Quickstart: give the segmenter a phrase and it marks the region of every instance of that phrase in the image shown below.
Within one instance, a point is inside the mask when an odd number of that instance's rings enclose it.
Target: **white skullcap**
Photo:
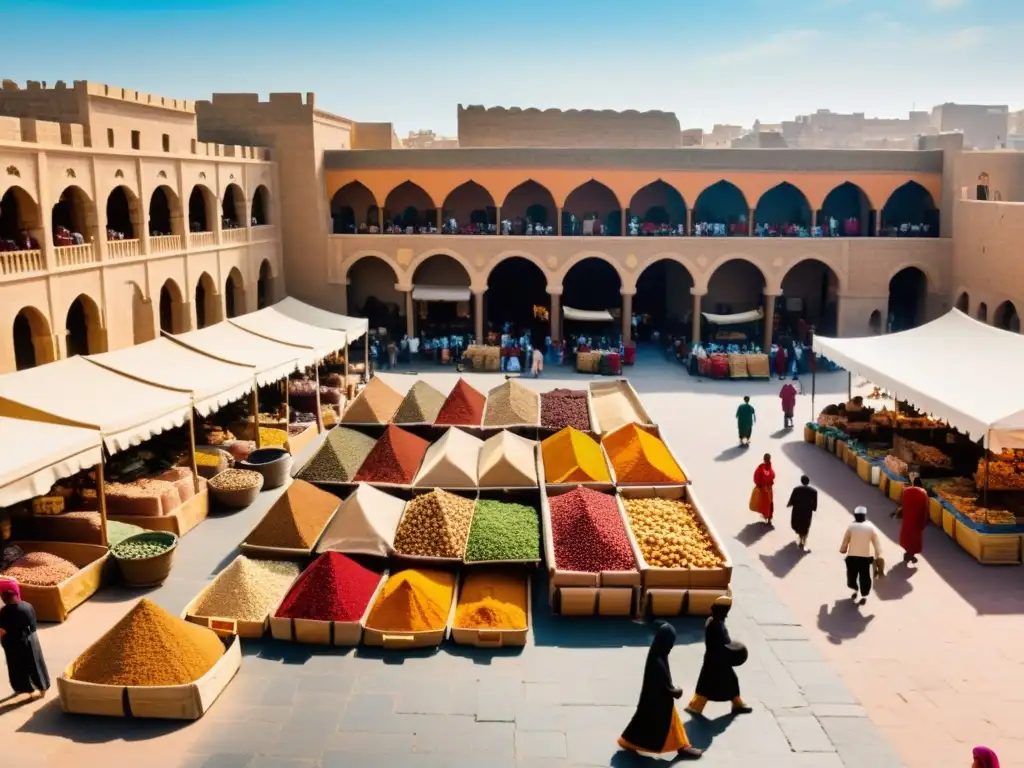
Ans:
[[[867,508],[864,506],[857,506],[854,511],[854,515],[862,515],[866,517],[867,513]]]

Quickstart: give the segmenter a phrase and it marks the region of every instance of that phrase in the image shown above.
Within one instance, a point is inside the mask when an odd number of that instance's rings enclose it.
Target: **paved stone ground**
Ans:
[[[781,768],[885,768],[902,765],[938,768],[967,764],[973,743],[989,743],[1012,765],[1024,752],[1013,728],[1022,707],[1018,614],[1024,606],[1019,571],[978,567],[939,531],[930,531],[920,572],[896,572],[880,589],[879,599],[859,611],[848,602],[837,545],[853,503],[867,503],[889,537],[888,503],[836,461],[776,429],[781,420],[776,383],[700,382],[650,353],[628,374],[677,450],[736,562],[731,632],[750,648],[750,661],[739,671],[744,695],[756,708],[750,715],[732,719],[723,705],[709,705],[708,718],[686,723],[692,742],[710,749],[701,765],[728,767],[761,764]],[[379,765],[382,758],[417,766],[640,766],[653,760],[616,751],[615,740],[633,712],[652,629],[641,622],[551,618],[542,579],[536,584],[533,638],[521,651],[478,652],[447,644],[442,649],[401,654],[361,648],[344,652],[270,641],[246,643],[242,670],[207,716],[194,725],[64,717],[54,697],[7,710],[0,702],[0,736],[5,756],[20,767],[86,765],[123,760],[153,768],[257,768]],[[172,579],[149,595],[175,613],[234,555],[234,547],[273,500],[268,492],[248,511],[210,520],[183,540]],[[782,490],[807,471],[821,490],[822,504],[811,533],[811,553],[799,558],[783,518],[774,531],[752,522],[745,506],[753,470],[763,451],[772,450]],[[120,617],[137,594],[109,588],[80,608],[66,624],[43,629],[42,643],[54,674]],[[671,659],[677,684],[691,691],[701,662],[702,621],[678,620],[679,640]],[[733,448],[733,412],[742,394],[751,394],[761,419],[750,451]],[[846,392],[845,374],[819,378],[820,406]],[[430,371],[425,376],[444,391],[454,382],[454,374]],[[472,374],[472,383],[486,390],[502,379]],[[558,372],[558,378],[579,386],[582,377]],[[802,399],[798,416],[810,416],[809,398]],[[540,385],[554,387],[554,371]]]

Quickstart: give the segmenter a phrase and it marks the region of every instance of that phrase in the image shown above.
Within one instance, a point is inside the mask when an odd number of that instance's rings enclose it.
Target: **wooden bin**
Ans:
[[[814,443],[820,448],[825,448],[825,437],[823,433],[819,431],[820,432],[815,432],[815,438]]]
[[[17,542],[9,542],[18,546],[27,554],[33,552],[47,552],[69,561],[79,568],[78,572],[60,584],[53,586],[41,586],[19,583],[22,598],[33,606],[38,622],[63,622],[73,610],[96,593],[101,586],[109,581],[111,574],[111,565],[108,548],[98,545],[90,544],[55,542]]]
[[[594,433],[590,433],[597,441],[609,475],[610,481],[596,481],[561,483],[547,483],[546,478],[542,445],[542,441],[538,441],[535,450],[537,472],[539,485],[554,489],[572,489],[578,486],[602,491],[613,490],[618,482],[609,458],[604,448],[600,443],[600,437]]]
[[[524,572],[526,593],[526,628],[517,630],[513,629],[495,629],[459,628],[453,619],[451,629],[451,636],[456,644],[473,646],[479,648],[521,647],[526,645],[530,630],[530,624],[532,612],[532,580],[528,572]],[[461,595],[461,582],[459,590]]]
[[[270,615],[269,623],[271,633],[274,639],[307,644],[328,645],[339,647],[357,647],[362,641],[365,624],[370,612],[390,573],[385,569],[359,621],[350,622],[325,621],[302,619],[280,618],[276,616],[284,600],[294,587],[295,583],[289,589]]]
[[[808,443],[815,443],[816,441],[815,434],[816,436],[816,431],[811,426],[805,425],[803,431],[804,441]]]
[[[600,381],[592,381],[589,388],[592,399],[595,393],[618,390],[620,394],[626,398],[637,417],[636,423],[651,425],[654,423],[636,391],[627,379],[620,379],[612,382]],[[593,431],[603,434],[618,428],[622,424],[601,424],[599,419],[596,415],[596,407],[593,407],[592,419],[597,419],[592,425]]]
[[[407,649],[426,648],[439,646],[447,637],[454,620],[455,612],[458,598],[459,586],[457,573],[452,572],[453,584],[452,600],[447,621],[444,627],[435,630],[402,632],[384,631],[364,625],[363,630],[363,644],[372,647],[382,647],[386,649]],[[392,571],[389,578],[395,575],[396,571]],[[371,602],[368,612],[375,603]]]
[[[853,470],[857,470],[858,466],[859,456],[852,450],[847,445],[846,455],[845,460],[847,465]]]
[[[161,516],[140,516],[136,515],[118,516],[108,516],[109,520],[140,526],[146,530],[168,532],[173,533],[179,537],[183,536],[198,525],[209,516],[209,491],[203,479],[200,491],[181,505],[170,514]]]
[[[942,528],[942,518],[943,508],[939,499],[935,497],[929,497],[929,515],[932,523]]]
[[[887,493],[889,498],[896,503],[901,503],[902,495],[905,485],[902,481],[889,478]]]
[[[878,487],[881,492],[887,496],[889,495],[889,489],[890,479],[888,475],[884,472],[880,471],[879,476],[879,483]]]
[[[1004,534],[980,532],[957,521],[955,539],[959,545],[980,563],[985,564],[1022,564],[1022,538],[1020,533],[1008,533]]]
[[[242,658],[240,641],[236,636],[225,640],[226,652],[210,671],[193,683],[175,686],[117,686],[92,684],[69,679],[73,665],[69,665],[57,681],[61,708],[65,713],[107,716],[186,720],[197,720],[209,710],[239,670]]]
[[[944,507],[942,509],[942,528],[947,535],[956,540],[957,536],[957,521],[955,516],[951,511]]]
[[[836,457],[845,463],[847,451],[847,442],[843,440],[837,439],[835,443],[835,453]]]
[[[269,623],[269,614],[259,621],[242,620],[225,617],[204,616],[195,613],[196,608],[208,592],[213,588],[221,574],[213,578],[185,607],[180,615],[184,619],[193,623],[209,628],[222,637],[236,635],[242,638],[258,639],[264,635]]]
[[[871,471],[872,465],[864,456],[857,456],[856,461],[856,470],[859,478],[866,483],[871,484]]]
[[[315,487],[315,485],[306,481],[295,479],[291,483],[305,483],[314,487],[317,493],[334,504],[334,509],[320,530],[313,544],[306,549],[254,545],[247,543],[266,516],[272,514],[274,507],[280,503],[286,503],[287,490],[275,502],[260,521],[254,526],[240,546],[241,552],[250,558],[280,560],[291,560],[308,558],[312,556],[320,539],[340,508],[342,502],[340,498],[334,494]]]
[[[655,425],[649,425],[637,424],[639,428],[658,439],[665,447],[670,457],[685,479],[685,483],[689,484],[689,476],[679,460],[677,454],[667,440],[662,434],[659,427]],[[617,487],[650,487],[652,484],[648,482],[639,483],[627,482],[618,477],[607,451],[604,449],[603,440],[609,433],[602,434],[602,450],[604,453],[610,469],[612,479]],[[680,485],[674,483],[670,485]]]

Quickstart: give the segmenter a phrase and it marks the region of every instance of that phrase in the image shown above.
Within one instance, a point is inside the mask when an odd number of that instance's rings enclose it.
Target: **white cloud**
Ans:
[[[802,30],[798,29],[768,37],[761,41],[750,45],[702,57],[700,63],[709,66],[725,66],[777,60],[783,58],[800,56],[803,52],[802,47],[818,38],[819,34],[817,30],[807,29]]]

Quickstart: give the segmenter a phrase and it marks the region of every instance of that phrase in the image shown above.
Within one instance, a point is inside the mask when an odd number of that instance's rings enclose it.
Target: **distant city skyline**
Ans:
[[[89,79],[180,98],[205,99],[213,92],[316,92],[318,107],[355,120],[391,122],[400,136],[426,128],[444,136],[457,135],[457,104],[570,109],[657,110],[676,113],[683,128],[731,124],[776,123],[821,109],[886,118],[904,118],[911,109],[928,110],[941,103],[1008,104],[1011,110],[1023,108],[1018,81],[1024,66],[1024,5],[1010,0],[905,0],[897,7],[889,0],[733,0],[727,14],[712,6],[656,0],[634,6],[626,19],[621,4],[597,0],[586,5],[520,0],[482,7],[467,0],[443,0],[429,4],[395,0],[384,9],[367,4],[351,8],[326,0],[308,0],[300,6],[280,0],[151,0],[143,6],[121,0],[38,0],[4,9],[10,29],[39,30],[55,19],[69,32],[41,55],[36,34],[9,34],[2,76],[16,81]]]

